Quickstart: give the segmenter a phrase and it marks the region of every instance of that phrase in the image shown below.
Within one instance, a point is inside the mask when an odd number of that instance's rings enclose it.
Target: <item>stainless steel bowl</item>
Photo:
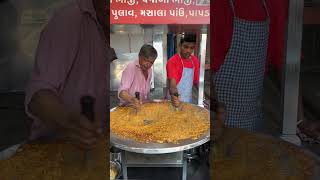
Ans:
[[[131,139],[126,139],[118,136],[111,131],[110,134],[110,139],[111,145],[122,150],[123,150],[131,152],[147,154],[163,154],[177,152],[188,150],[202,145],[203,144],[204,144],[210,140],[210,129],[208,129],[208,131],[202,135],[197,139],[190,139],[182,140],[179,144],[167,143],[141,143]],[[150,102],[163,102],[163,100],[154,100]],[[114,108],[110,109],[110,113],[111,112],[116,110],[116,108]],[[196,108],[203,109],[203,108],[196,105],[194,105]]]
[[[15,155],[18,150],[19,152],[19,148],[24,144],[25,144],[25,142],[21,142],[21,143],[11,146],[1,151],[0,152],[0,160],[3,160],[8,159],[14,155]]]

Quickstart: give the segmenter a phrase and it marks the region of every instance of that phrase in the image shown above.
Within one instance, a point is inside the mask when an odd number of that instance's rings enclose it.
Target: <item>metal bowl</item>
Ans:
[[[24,144],[26,143],[24,142],[17,144],[9,147],[1,151],[0,152],[0,160],[3,160],[8,159],[14,155],[15,155],[18,150],[19,152],[19,148]]]
[[[138,153],[149,154],[162,154],[178,152],[191,149],[199,146],[206,143],[206,142],[210,141],[210,129],[207,129],[209,130],[197,139],[188,139],[180,141],[179,144],[167,143],[141,143],[131,139],[125,139],[116,135],[111,131],[110,134],[110,141],[113,146],[126,151]],[[151,102],[163,102],[163,100],[154,100]],[[110,112],[114,111],[117,108],[111,108]],[[194,106],[198,108],[203,108],[195,105]]]
[[[306,170],[312,172],[311,177],[307,180],[319,180],[320,174],[320,157],[303,147],[298,146],[282,140],[273,136],[264,134],[248,132],[245,130],[234,128],[225,128],[223,136],[220,140],[215,142],[216,152],[220,152],[217,154],[213,154],[211,160],[216,160],[216,167],[218,167],[220,163],[226,163],[225,166],[226,172],[221,172],[216,169],[215,174],[211,176],[216,179],[223,179],[223,175],[228,175],[228,172],[234,169],[242,168],[241,174],[248,179],[251,179],[245,175],[249,174],[253,174],[247,166],[255,161],[265,161],[266,166],[269,162],[266,158],[259,159],[259,157],[269,157],[269,153],[274,153],[278,156],[276,162],[270,162],[277,165],[278,169],[277,172],[270,172],[273,174],[277,174],[287,176],[301,176],[300,172],[296,170],[298,166],[305,166],[300,159],[311,160],[315,162]],[[254,141],[238,138],[240,137],[255,137]],[[248,154],[249,147],[255,154]],[[228,166],[228,163],[237,164],[233,167]],[[297,152],[302,157],[295,157]],[[268,146],[268,151],[263,147]],[[238,160],[238,154],[242,158]],[[251,160],[252,156],[256,160]],[[265,154],[258,153],[256,152],[262,152]],[[214,152],[213,148],[210,152]],[[260,176],[264,176],[263,172]],[[213,156],[218,155],[220,156],[213,157]],[[211,148],[213,147],[211,142]],[[213,169],[215,165],[212,165]],[[223,165],[219,167],[225,167]],[[256,179],[259,178],[255,176]]]

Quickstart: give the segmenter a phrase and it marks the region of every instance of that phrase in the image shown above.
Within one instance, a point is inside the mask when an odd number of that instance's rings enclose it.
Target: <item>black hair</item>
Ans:
[[[184,34],[181,39],[180,42],[181,45],[183,42],[187,42],[196,43],[196,34],[188,33],[190,34]]]

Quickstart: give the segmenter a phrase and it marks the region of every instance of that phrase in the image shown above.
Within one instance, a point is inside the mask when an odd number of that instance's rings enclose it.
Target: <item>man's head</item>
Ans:
[[[181,57],[185,59],[189,59],[194,50],[196,43],[196,35],[194,34],[186,34],[181,38],[180,43],[180,53]]]
[[[146,44],[142,46],[139,53],[139,62],[141,69],[145,71],[151,68],[151,67],[156,59],[158,55],[156,49],[152,46],[148,44]]]

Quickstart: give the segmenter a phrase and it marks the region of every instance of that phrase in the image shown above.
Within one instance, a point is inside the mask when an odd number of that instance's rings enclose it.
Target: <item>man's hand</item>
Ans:
[[[79,113],[70,112],[64,104],[60,101],[58,96],[53,92],[49,90],[41,90],[34,94],[28,106],[28,108],[32,114],[41,120],[47,126],[54,129],[58,131],[59,135],[61,135],[68,140],[79,147],[87,149],[94,147],[98,137],[101,136],[101,120],[96,119],[94,122],[90,122],[87,118]]]
[[[63,132],[64,138],[65,138],[73,144],[82,149],[86,150],[91,149],[95,147],[98,139],[102,136],[102,132],[101,125],[98,120],[93,121],[95,122],[90,122],[86,117],[80,114],[74,113],[70,113],[65,119],[57,122],[57,124],[59,128]]]
[[[137,98],[133,97],[131,99],[131,105],[137,110],[139,110],[140,109],[142,104],[142,100],[138,100]]]
[[[172,95],[171,96],[171,101],[173,106],[175,107],[179,107],[181,103],[178,96]]]
[[[127,103],[125,104],[129,104],[129,106],[133,106],[136,110],[140,109],[140,108],[142,104],[142,98],[140,98],[140,100],[135,97],[131,96],[126,90],[122,90],[119,94],[119,97]]]

